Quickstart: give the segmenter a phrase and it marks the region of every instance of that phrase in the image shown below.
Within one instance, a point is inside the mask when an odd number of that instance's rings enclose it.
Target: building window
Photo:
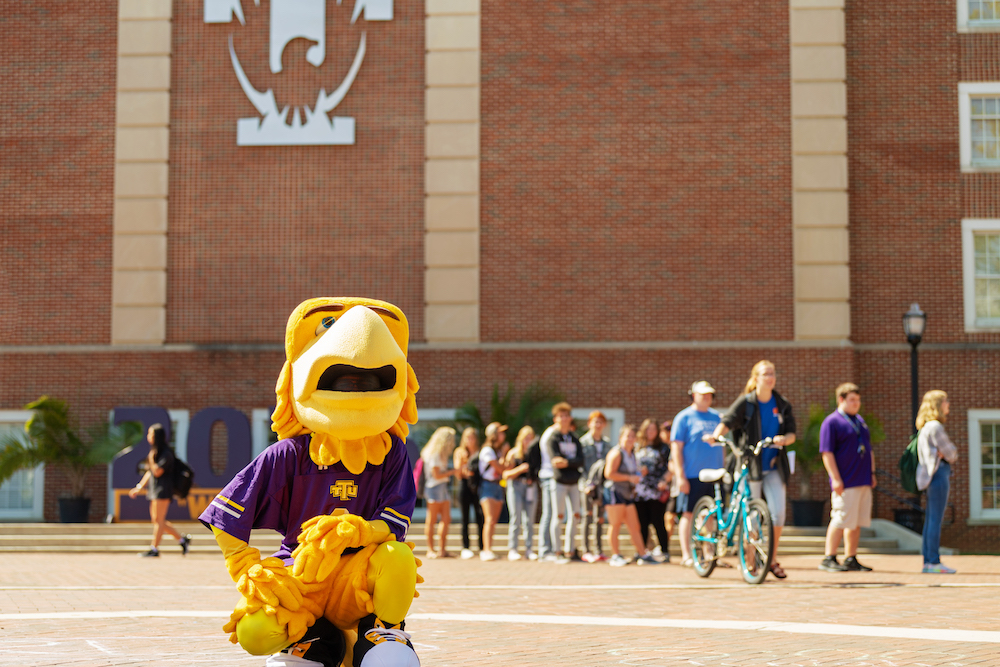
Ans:
[[[1000,96],[970,96],[971,149],[972,153],[971,158],[973,166],[1000,166]]]
[[[963,171],[1000,171],[1000,82],[986,82],[982,83],[959,83],[960,162]]]
[[[1000,410],[970,410],[968,414],[969,430],[970,498],[970,519],[991,520],[1000,521]]]
[[[958,32],[977,32],[1000,31],[1000,0],[958,0],[957,4],[958,16]]]
[[[42,521],[44,512],[44,466],[40,465],[34,469],[20,470],[0,486],[0,519],[9,520],[33,520]],[[31,411],[0,411],[0,438],[11,435],[23,434],[26,421],[31,417]]]
[[[968,219],[962,221],[965,327],[967,332],[992,331],[1000,330],[1000,219]]]

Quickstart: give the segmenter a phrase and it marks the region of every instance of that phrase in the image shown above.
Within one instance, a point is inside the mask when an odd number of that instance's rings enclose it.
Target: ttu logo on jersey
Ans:
[[[235,75],[244,93],[261,117],[237,119],[237,146],[318,145],[353,145],[355,141],[355,119],[351,117],[328,116],[348,93],[360,69],[366,53],[367,31],[362,30],[352,63],[346,72],[330,94],[322,87],[313,106],[296,107],[292,110],[286,105],[279,110],[273,88],[261,93],[251,82],[244,70],[234,47],[233,34],[229,34],[228,49]],[[306,50],[305,60],[315,68],[321,67],[326,59],[326,13],[328,0],[270,0],[268,62],[271,74],[282,72],[282,56],[287,45],[294,39],[303,38],[315,43]],[[204,22],[230,24],[234,18],[242,25],[247,25],[241,0],[204,0]],[[388,21],[393,19],[393,0],[356,0],[349,23],[353,26],[360,17],[365,21]],[[261,0],[254,0],[254,5],[259,6]]]
[[[346,501],[352,498],[356,498],[358,494],[358,488],[353,481],[347,480],[341,480],[330,486],[330,494],[337,497],[342,501]]]

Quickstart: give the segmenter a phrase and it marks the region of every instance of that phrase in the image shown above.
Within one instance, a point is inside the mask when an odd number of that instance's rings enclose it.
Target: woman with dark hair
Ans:
[[[643,479],[635,488],[635,506],[640,528],[640,534],[647,549],[650,545],[649,528],[654,528],[664,562],[669,562],[669,537],[665,522],[666,506],[670,490],[670,475],[669,470],[670,452],[669,445],[660,440],[658,425],[654,419],[645,419],[637,432],[636,458]]]
[[[148,485],[147,498],[150,502],[150,517],[154,528],[151,549],[139,555],[143,557],[159,557],[158,547],[164,531],[179,541],[183,554],[187,554],[192,536],[186,534],[182,536],[170,522],[165,519],[173,494],[173,484],[172,475],[175,458],[174,454],[167,441],[164,427],[160,424],[154,424],[148,428],[147,440],[150,445],[150,450],[146,461],[147,469],[140,481],[129,493],[129,498],[134,498]]]

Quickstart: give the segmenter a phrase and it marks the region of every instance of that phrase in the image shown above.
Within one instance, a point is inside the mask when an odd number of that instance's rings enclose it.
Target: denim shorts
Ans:
[[[438,485],[431,487],[425,487],[425,493],[424,491],[425,500],[429,502],[446,502],[450,500],[450,485],[447,481]]]
[[[487,499],[496,500],[501,502],[505,500],[505,491],[498,482],[483,479],[479,485],[479,500]]]
[[[603,490],[602,498],[605,506],[616,505],[634,505],[635,501],[634,498],[627,498],[612,488],[605,487]]]

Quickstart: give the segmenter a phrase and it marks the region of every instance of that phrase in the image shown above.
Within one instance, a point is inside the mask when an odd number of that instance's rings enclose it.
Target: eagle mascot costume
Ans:
[[[215,498],[199,519],[212,530],[225,556],[226,567],[242,596],[224,630],[251,655],[268,655],[266,667],[323,665],[416,667],[420,665],[403,624],[420,581],[412,543],[404,543],[417,496],[404,440],[417,417],[415,398],[418,386],[412,367],[407,363],[408,323],[401,310],[387,302],[358,298],[317,298],[304,301],[290,314],[285,335],[286,359],[276,385],[277,400],[271,424],[279,439],[241,471]],[[252,529],[273,529],[284,536],[278,553],[266,558],[248,544]]]

